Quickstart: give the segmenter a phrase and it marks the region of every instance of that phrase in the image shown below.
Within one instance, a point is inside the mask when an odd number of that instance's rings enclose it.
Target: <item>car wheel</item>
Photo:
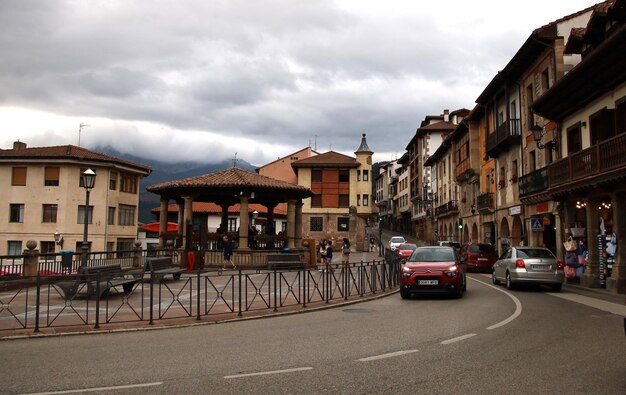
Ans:
[[[552,286],[552,290],[555,292],[560,292],[562,288],[562,284],[560,283],[558,284],[553,284]]]
[[[493,269],[492,272],[492,283],[496,285],[498,285],[500,284],[500,280],[498,280],[496,276],[495,269]]]
[[[410,292],[406,291],[402,289],[400,291],[400,295],[402,299],[409,299],[411,295]]]
[[[510,290],[514,289],[514,285],[512,281],[511,282],[511,277],[509,272],[507,272],[506,275],[506,288]]]

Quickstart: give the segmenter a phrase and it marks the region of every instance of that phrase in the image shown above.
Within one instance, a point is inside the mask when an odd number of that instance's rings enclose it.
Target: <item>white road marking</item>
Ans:
[[[513,314],[506,319],[500,322],[486,328],[487,330],[491,330],[496,329],[505,325],[511,322],[515,319],[520,315],[522,311],[522,307],[521,303],[518,298],[506,291],[496,286],[468,277],[468,278],[481,284],[492,288],[496,290],[505,294],[514,301],[516,308]]]
[[[626,316],[626,305],[622,305],[615,303],[609,302],[602,300],[571,293],[546,293],[548,295],[567,300],[588,306],[594,308],[607,312],[618,315],[622,316]]]
[[[363,362],[365,362],[377,360],[389,358],[400,356],[412,353],[418,352],[418,350],[414,349],[416,350],[411,350],[399,351],[380,355],[358,359],[358,361]]]
[[[80,389],[69,390],[48,392],[31,393],[27,395],[43,395],[66,394],[92,392],[109,391],[114,390],[125,389],[142,388],[154,386],[158,386],[164,384],[161,382],[154,382],[152,383],[148,383],[127,385],[104,387],[99,387]]]
[[[476,336],[476,334],[472,333],[470,334],[469,334],[446,340],[441,342],[440,344],[446,345],[461,341],[472,337]]]
[[[314,369],[311,367],[303,367],[301,368],[296,368],[280,370],[253,373],[224,376],[224,379],[242,378],[247,377],[278,374],[296,372],[312,370]]]

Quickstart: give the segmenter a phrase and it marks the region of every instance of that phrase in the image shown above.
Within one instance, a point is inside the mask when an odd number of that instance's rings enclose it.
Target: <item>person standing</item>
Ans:
[[[233,248],[233,243],[228,236],[224,236],[223,239],[224,244],[223,249],[224,262],[223,263],[223,269],[226,269],[226,265],[227,263],[231,265],[233,269],[236,269],[236,266],[232,260]]]
[[[326,261],[326,240],[322,240],[320,243],[319,250],[319,260],[321,264],[324,264]]]
[[[333,241],[329,240],[326,245],[326,256],[325,254],[326,264],[327,270],[331,270],[332,260],[333,257],[332,242]]]
[[[350,248],[350,242],[348,238],[343,238],[342,251],[342,264],[346,266],[349,264]]]

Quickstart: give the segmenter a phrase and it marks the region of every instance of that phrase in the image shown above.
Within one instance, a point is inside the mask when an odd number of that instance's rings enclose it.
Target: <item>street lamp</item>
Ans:
[[[538,149],[542,149],[549,148],[553,150],[558,150],[558,143],[555,136],[551,141],[549,141],[545,144],[541,143],[542,138],[546,133],[545,129],[536,124],[530,129],[533,134],[533,138],[536,143]]]
[[[64,240],[61,234],[57,231],[54,234],[54,238],[56,245],[60,246],[60,248],[63,248]]]
[[[82,184],[83,188],[85,188],[86,194],[85,206],[84,215],[84,229],[83,240],[81,250],[82,250],[81,261],[81,267],[87,267],[87,256],[89,248],[88,237],[89,208],[90,191],[94,187],[96,175],[94,171],[88,168],[81,176]]]

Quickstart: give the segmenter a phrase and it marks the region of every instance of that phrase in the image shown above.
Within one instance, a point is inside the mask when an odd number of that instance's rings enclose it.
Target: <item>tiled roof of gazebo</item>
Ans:
[[[212,173],[151,185],[146,188],[149,192],[157,193],[174,190],[205,189],[209,188],[214,189],[235,189],[239,188],[247,190],[265,190],[282,191],[306,197],[312,196],[312,192],[306,187],[264,176],[241,169],[233,167]]]

